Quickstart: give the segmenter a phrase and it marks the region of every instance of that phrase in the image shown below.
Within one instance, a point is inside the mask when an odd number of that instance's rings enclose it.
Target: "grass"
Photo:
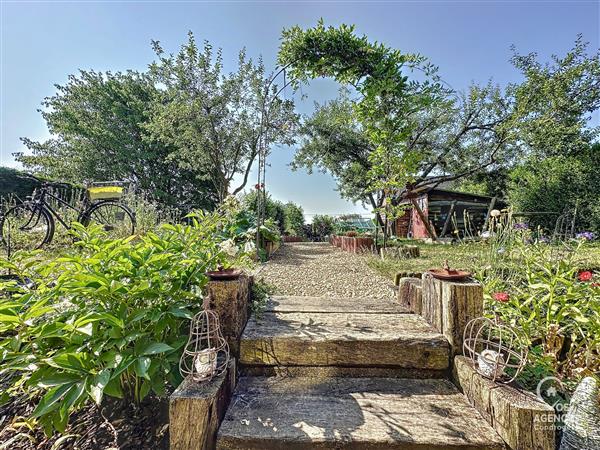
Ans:
[[[441,244],[428,244],[418,241],[406,241],[407,244],[419,246],[420,252],[420,257],[407,259],[382,259],[375,256],[369,258],[368,265],[387,278],[393,280],[398,272],[423,272],[433,268],[439,268],[443,266],[445,260],[447,260],[451,268],[468,270],[474,272],[479,270],[487,264],[490,248],[486,243],[478,242],[464,243],[451,245]],[[589,269],[600,270],[600,243],[586,245],[584,249],[577,254],[577,265],[582,269]]]

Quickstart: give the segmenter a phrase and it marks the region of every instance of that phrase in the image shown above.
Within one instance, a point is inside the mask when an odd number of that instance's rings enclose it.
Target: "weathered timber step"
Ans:
[[[497,434],[451,383],[445,380],[419,380],[376,378],[341,378],[319,379],[314,378],[242,377],[237,387],[228,410],[218,432],[217,449],[259,450],[278,449],[294,450],[305,449],[370,449],[432,450],[453,449],[476,450],[497,450],[505,448],[503,442]]]
[[[240,347],[240,363],[244,366],[309,366],[406,368],[445,371],[449,364],[449,346],[446,339],[418,315],[399,313],[378,314],[351,312],[274,312],[265,313],[249,321],[242,336]]]
[[[333,313],[343,312],[350,313],[385,314],[394,313],[409,313],[410,311],[392,299],[385,300],[381,299],[365,298],[348,298],[326,297],[304,296],[272,296],[268,301],[265,310],[267,312],[301,312],[308,313],[312,312]]]

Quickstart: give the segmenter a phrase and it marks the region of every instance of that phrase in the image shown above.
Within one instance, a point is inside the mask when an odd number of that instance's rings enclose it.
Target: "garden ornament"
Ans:
[[[586,377],[580,382],[571,398],[568,410],[564,420],[564,425],[563,436],[561,441],[560,450],[578,450],[582,449],[595,450],[600,450],[600,386],[598,381],[591,377]]]
[[[203,310],[196,315],[191,321],[189,338],[182,355],[179,366],[181,374],[184,378],[190,376],[195,382],[207,382],[225,372],[228,366],[230,356],[228,342],[223,338],[217,314],[213,311],[209,309],[208,296],[203,301]]]
[[[524,340],[519,336],[515,330],[504,325],[498,318],[492,319],[484,317],[480,317],[470,320],[466,325],[463,337],[463,352],[465,356],[471,359],[473,366],[479,374],[493,381],[508,383],[514,381],[523,369],[527,360],[527,347],[523,344]]]

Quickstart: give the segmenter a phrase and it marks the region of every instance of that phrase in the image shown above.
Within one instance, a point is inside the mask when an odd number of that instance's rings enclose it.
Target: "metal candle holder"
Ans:
[[[528,349],[522,344],[522,340],[516,332],[501,322],[498,318],[492,319],[480,317],[470,320],[466,325],[463,337],[463,352],[465,356],[471,359],[474,367],[480,375],[492,380],[507,383],[514,381],[523,369],[527,360]],[[513,371],[512,377],[506,370]]]
[[[191,321],[189,338],[182,355],[179,366],[180,372],[184,378],[190,376],[195,382],[207,382],[224,373],[228,366],[230,356],[229,347],[221,332],[220,324],[217,314],[208,307],[208,297],[203,300],[203,310],[196,315]]]

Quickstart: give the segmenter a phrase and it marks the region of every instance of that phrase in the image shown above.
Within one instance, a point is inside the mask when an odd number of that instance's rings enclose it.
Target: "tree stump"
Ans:
[[[530,393],[519,390],[512,386],[495,382],[484,377],[478,373],[470,359],[462,356],[457,356],[454,361],[454,382],[461,390],[473,405],[504,440],[510,449],[519,450],[555,450],[555,434],[556,416],[553,408]],[[591,447],[577,447],[581,449]]]
[[[480,317],[483,313],[483,288],[478,282],[466,280],[457,282],[440,280],[426,272],[423,276],[422,295],[422,314],[424,318],[448,339],[454,355],[462,354],[463,335],[466,324],[473,318]]]
[[[380,251],[381,256],[384,260],[387,257],[395,259],[404,259],[415,258],[420,256],[420,251],[418,246],[396,246],[391,247],[381,248]]]
[[[407,259],[420,257],[420,250],[418,246],[410,245],[407,245],[399,247],[399,256],[400,256]]]
[[[421,279],[422,277],[422,273],[420,272],[419,272],[402,271],[395,274],[394,281],[395,286],[398,286],[401,279],[406,277],[409,278],[416,278]]]

